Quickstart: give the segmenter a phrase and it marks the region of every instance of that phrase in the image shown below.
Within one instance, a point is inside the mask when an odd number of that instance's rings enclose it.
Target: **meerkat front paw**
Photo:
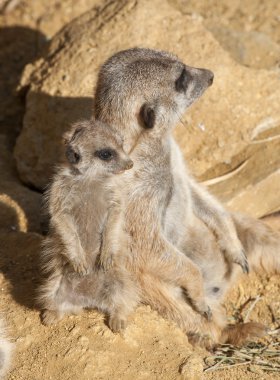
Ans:
[[[45,326],[53,324],[58,322],[61,318],[61,317],[57,311],[49,310],[46,309],[41,312],[41,320],[42,322]]]
[[[241,249],[232,250],[234,249],[224,249],[225,255],[228,261],[236,264],[240,266],[241,267],[243,272],[247,274],[249,273],[249,264],[247,258],[247,257],[243,248],[239,248]]]
[[[213,320],[212,319],[212,311],[210,307],[205,303],[200,304],[202,305],[196,305],[196,308],[199,314],[201,315],[209,321]]]
[[[102,268],[106,271],[113,267],[114,261],[113,254],[109,254],[103,255],[101,254],[100,256],[99,263]]]
[[[78,259],[80,260],[71,260],[71,263],[73,268],[75,272],[81,275],[86,275],[90,273],[90,267],[86,260],[84,259],[85,260]]]
[[[108,324],[111,330],[116,333],[119,332],[120,332],[126,328],[127,324],[127,323],[126,319],[119,316],[113,315],[115,316],[110,316]]]
[[[249,273],[249,265],[245,251],[239,239],[229,236],[227,238],[223,238],[219,239],[219,243],[220,247],[222,250],[226,259],[229,263],[234,263],[240,266],[241,267],[243,272],[247,274]]]
[[[190,302],[194,309],[203,317],[210,321],[212,320],[212,311],[210,307],[207,304],[204,299],[204,297],[200,296],[198,301],[198,297],[194,298],[195,297],[190,298],[188,294],[187,298]]]
[[[241,266],[242,269],[244,273],[248,274],[249,272],[249,264],[247,258],[247,257],[244,250],[242,248],[242,250],[238,252],[238,254],[233,257],[233,262]]]

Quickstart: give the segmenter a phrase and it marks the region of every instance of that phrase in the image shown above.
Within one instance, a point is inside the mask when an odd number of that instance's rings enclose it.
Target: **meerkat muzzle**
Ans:
[[[211,86],[213,84],[214,78],[214,73],[211,71],[207,69],[199,69],[201,78],[202,80],[207,82],[208,86]]]

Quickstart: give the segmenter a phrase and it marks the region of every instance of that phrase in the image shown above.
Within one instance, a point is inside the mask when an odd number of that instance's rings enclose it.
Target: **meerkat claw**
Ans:
[[[204,317],[209,321],[213,320],[212,319],[212,312],[209,306],[208,307],[207,311],[204,312]]]
[[[197,308],[198,313],[200,314],[209,321],[211,321],[212,317],[212,312],[211,308],[207,305],[205,305],[205,306]]]
[[[248,261],[244,250],[242,250],[242,256],[241,254],[242,258],[240,260],[236,260],[235,263],[241,266],[241,267],[243,271],[243,273],[244,273],[248,274],[250,270]]]
[[[46,326],[56,323],[60,320],[59,314],[55,311],[46,309],[41,312],[41,320],[42,324]]]
[[[246,259],[246,262],[242,265],[242,269],[244,273],[248,274],[250,270],[249,269],[249,265]]]
[[[113,258],[111,254],[109,257],[108,257],[104,260],[100,259],[99,263],[102,268],[106,271],[110,269],[113,265]]]
[[[81,263],[73,263],[72,266],[73,264],[74,271],[78,273],[80,275],[85,275],[89,274],[89,270],[88,266],[84,263],[83,264]]]

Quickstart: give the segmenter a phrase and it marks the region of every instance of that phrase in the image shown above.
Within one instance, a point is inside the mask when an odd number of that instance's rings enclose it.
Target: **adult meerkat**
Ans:
[[[120,265],[126,253],[126,237],[123,232],[121,199],[116,184],[116,177],[133,166],[133,162],[122,149],[122,141],[116,132],[110,127],[96,121],[92,120],[76,123],[65,135],[65,152],[66,160],[59,169],[47,194],[50,217],[50,234],[45,243],[43,253],[44,265],[48,275],[40,290],[39,300],[43,309],[42,317],[43,323],[50,324],[60,319],[67,312],[77,312],[84,307],[97,307],[110,316],[109,325],[114,330],[118,330],[124,325],[126,317],[137,298],[135,286],[127,273]],[[117,264],[113,265],[112,261],[115,255],[119,255]]]
[[[4,376],[7,372],[9,368],[10,364],[11,357],[12,351],[12,343],[7,339],[3,321],[0,318],[0,379],[4,378]]]
[[[131,236],[132,256],[137,264],[139,252],[147,249],[155,267],[158,260],[157,256],[153,257],[153,245],[159,244],[148,232],[152,228],[154,220],[161,223],[161,236],[155,238],[160,240],[164,239],[193,260],[199,267],[203,276],[207,302],[211,307],[213,314],[213,320],[209,322],[197,315],[184,301],[176,282],[172,282],[171,269],[167,274],[166,282],[155,282],[152,273],[139,271],[143,298],[163,314],[179,323],[188,334],[193,336],[208,334],[214,343],[228,341],[240,345],[249,335],[260,335],[265,331],[262,325],[251,323],[227,327],[224,313],[220,305],[227,289],[232,285],[239,270],[233,263],[239,264],[245,273],[249,270],[244,248],[252,269],[260,268],[270,272],[280,270],[280,236],[262,223],[249,218],[227,212],[221,204],[196,182],[187,172],[182,154],[171,133],[180,117],[193,102],[201,96],[204,91],[213,81],[213,75],[210,71],[187,66],[170,53],[136,48],[117,53],[106,62],[101,68],[96,88],[94,113],[96,118],[115,126],[124,139],[124,150],[129,153],[134,162],[134,169],[128,173],[124,191],[127,205],[125,213],[126,227]],[[172,179],[172,188],[169,199],[157,209],[158,201],[156,194],[159,188],[165,180],[152,182],[150,176],[149,187],[143,171],[157,171],[159,160],[151,160],[150,156],[163,138],[166,151],[170,152],[170,175]],[[154,213],[151,219],[145,212],[139,213],[139,205],[135,207],[142,191],[152,198],[150,207]],[[144,129],[154,129],[159,138],[150,140],[143,151],[140,141]],[[132,223],[137,219],[137,228],[142,225],[143,231],[134,232]],[[158,178],[163,167],[159,166]],[[138,271],[136,264],[131,270]]]

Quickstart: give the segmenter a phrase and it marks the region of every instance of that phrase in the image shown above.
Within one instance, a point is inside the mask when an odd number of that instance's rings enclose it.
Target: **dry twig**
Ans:
[[[280,372],[280,341],[275,342],[270,342],[266,344],[262,343],[251,343],[244,347],[240,348],[229,345],[222,345],[215,351],[215,355],[206,358],[205,361],[206,367],[203,372],[214,371],[227,368],[231,368],[239,366],[251,365],[258,366],[263,371],[271,371]]]

